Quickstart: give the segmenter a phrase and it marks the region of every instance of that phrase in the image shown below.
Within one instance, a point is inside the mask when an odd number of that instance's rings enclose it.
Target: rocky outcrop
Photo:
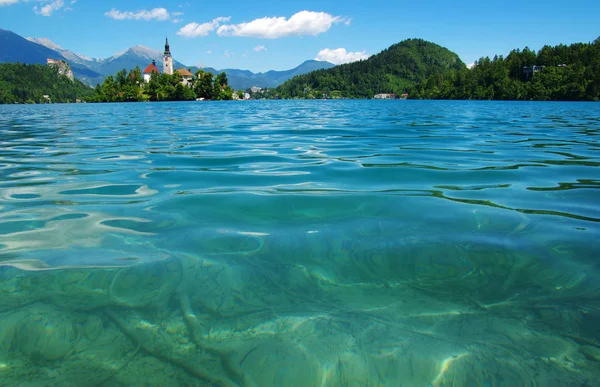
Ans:
[[[74,77],[72,69],[66,61],[61,60],[49,59],[51,58],[47,59],[47,65],[50,66],[55,67],[57,68],[60,75],[64,75],[67,76],[72,82],[74,79]]]

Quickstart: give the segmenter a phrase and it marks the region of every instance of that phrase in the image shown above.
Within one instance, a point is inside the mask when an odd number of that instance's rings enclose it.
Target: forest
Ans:
[[[62,103],[82,101],[87,98],[93,96],[93,90],[78,80],[71,81],[68,77],[58,74],[58,69],[54,67],[36,64],[29,65],[18,63],[0,63],[0,104],[10,104],[55,103]]]
[[[484,57],[475,62],[470,70],[453,52],[438,45],[418,39],[412,39],[401,42],[368,59],[295,77],[279,87],[276,93],[282,98],[370,98],[379,93],[407,94],[410,99],[507,100],[541,100],[600,101],[600,37],[593,42],[553,46],[545,46],[537,52],[528,48],[512,50],[507,56]]]

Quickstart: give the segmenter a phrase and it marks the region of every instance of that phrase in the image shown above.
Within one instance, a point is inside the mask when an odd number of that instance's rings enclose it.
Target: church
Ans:
[[[174,74],[173,67],[173,60],[169,44],[167,37],[165,44],[165,48],[163,56],[163,73],[171,75]],[[188,69],[182,68],[175,71],[182,79],[181,82],[184,86],[192,87],[193,83],[193,75]],[[143,73],[143,78],[146,84],[149,82],[153,73],[160,74],[160,71],[156,65],[156,61],[154,59],[151,64],[147,66]]]
[[[168,38],[166,40],[164,53],[163,58],[163,73],[171,75],[173,74],[173,59],[171,54],[170,49]],[[161,74],[157,66],[156,67],[156,62],[154,59],[151,64],[147,66],[143,73],[144,80],[147,84],[150,80],[152,73]]]

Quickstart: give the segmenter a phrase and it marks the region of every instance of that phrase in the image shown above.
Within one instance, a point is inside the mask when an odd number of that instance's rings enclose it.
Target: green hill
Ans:
[[[370,98],[379,93],[391,93],[402,94],[411,90],[434,74],[442,76],[455,71],[466,70],[466,66],[456,54],[441,46],[419,39],[409,39],[396,44],[366,60],[338,66],[330,69],[316,71],[293,78],[279,87],[278,91],[281,98],[304,98],[321,97],[323,93],[333,96],[352,98]]]
[[[72,81],[64,75],[59,75],[57,69],[48,66],[35,64],[33,65],[28,65],[20,63],[5,63],[0,65],[0,104],[23,103],[44,103],[48,101],[43,95],[47,95],[53,103],[74,102],[78,99],[82,99],[93,96],[93,90],[78,80]]]

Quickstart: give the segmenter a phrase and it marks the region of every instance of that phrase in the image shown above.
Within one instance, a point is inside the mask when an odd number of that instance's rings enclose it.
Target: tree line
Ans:
[[[108,76],[101,85],[96,86],[93,97],[88,101],[93,102],[130,102],[153,101],[186,101],[195,100],[199,98],[209,100],[233,100],[233,89],[229,87],[227,77],[224,72],[219,74],[215,77],[212,73],[198,70],[189,84],[184,84],[183,77],[176,72],[172,75],[156,73],[152,73],[148,83],[145,83],[141,70],[137,67],[129,72],[125,69],[121,70],[114,76]]]
[[[470,70],[465,69],[448,73],[442,76],[432,75],[424,82],[409,91],[411,98],[438,99],[508,100],[600,101],[600,38],[591,43],[580,43],[569,45],[545,46],[537,52],[528,48],[512,50],[507,56],[484,57],[477,61]]]
[[[74,102],[88,98],[93,95],[93,90],[78,80],[72,81],[64,75],[59,74],[57,67],[36,64],[30,65],[19,63],[2,63],[0,66],[0,104],[53,103],[61,103]]]

